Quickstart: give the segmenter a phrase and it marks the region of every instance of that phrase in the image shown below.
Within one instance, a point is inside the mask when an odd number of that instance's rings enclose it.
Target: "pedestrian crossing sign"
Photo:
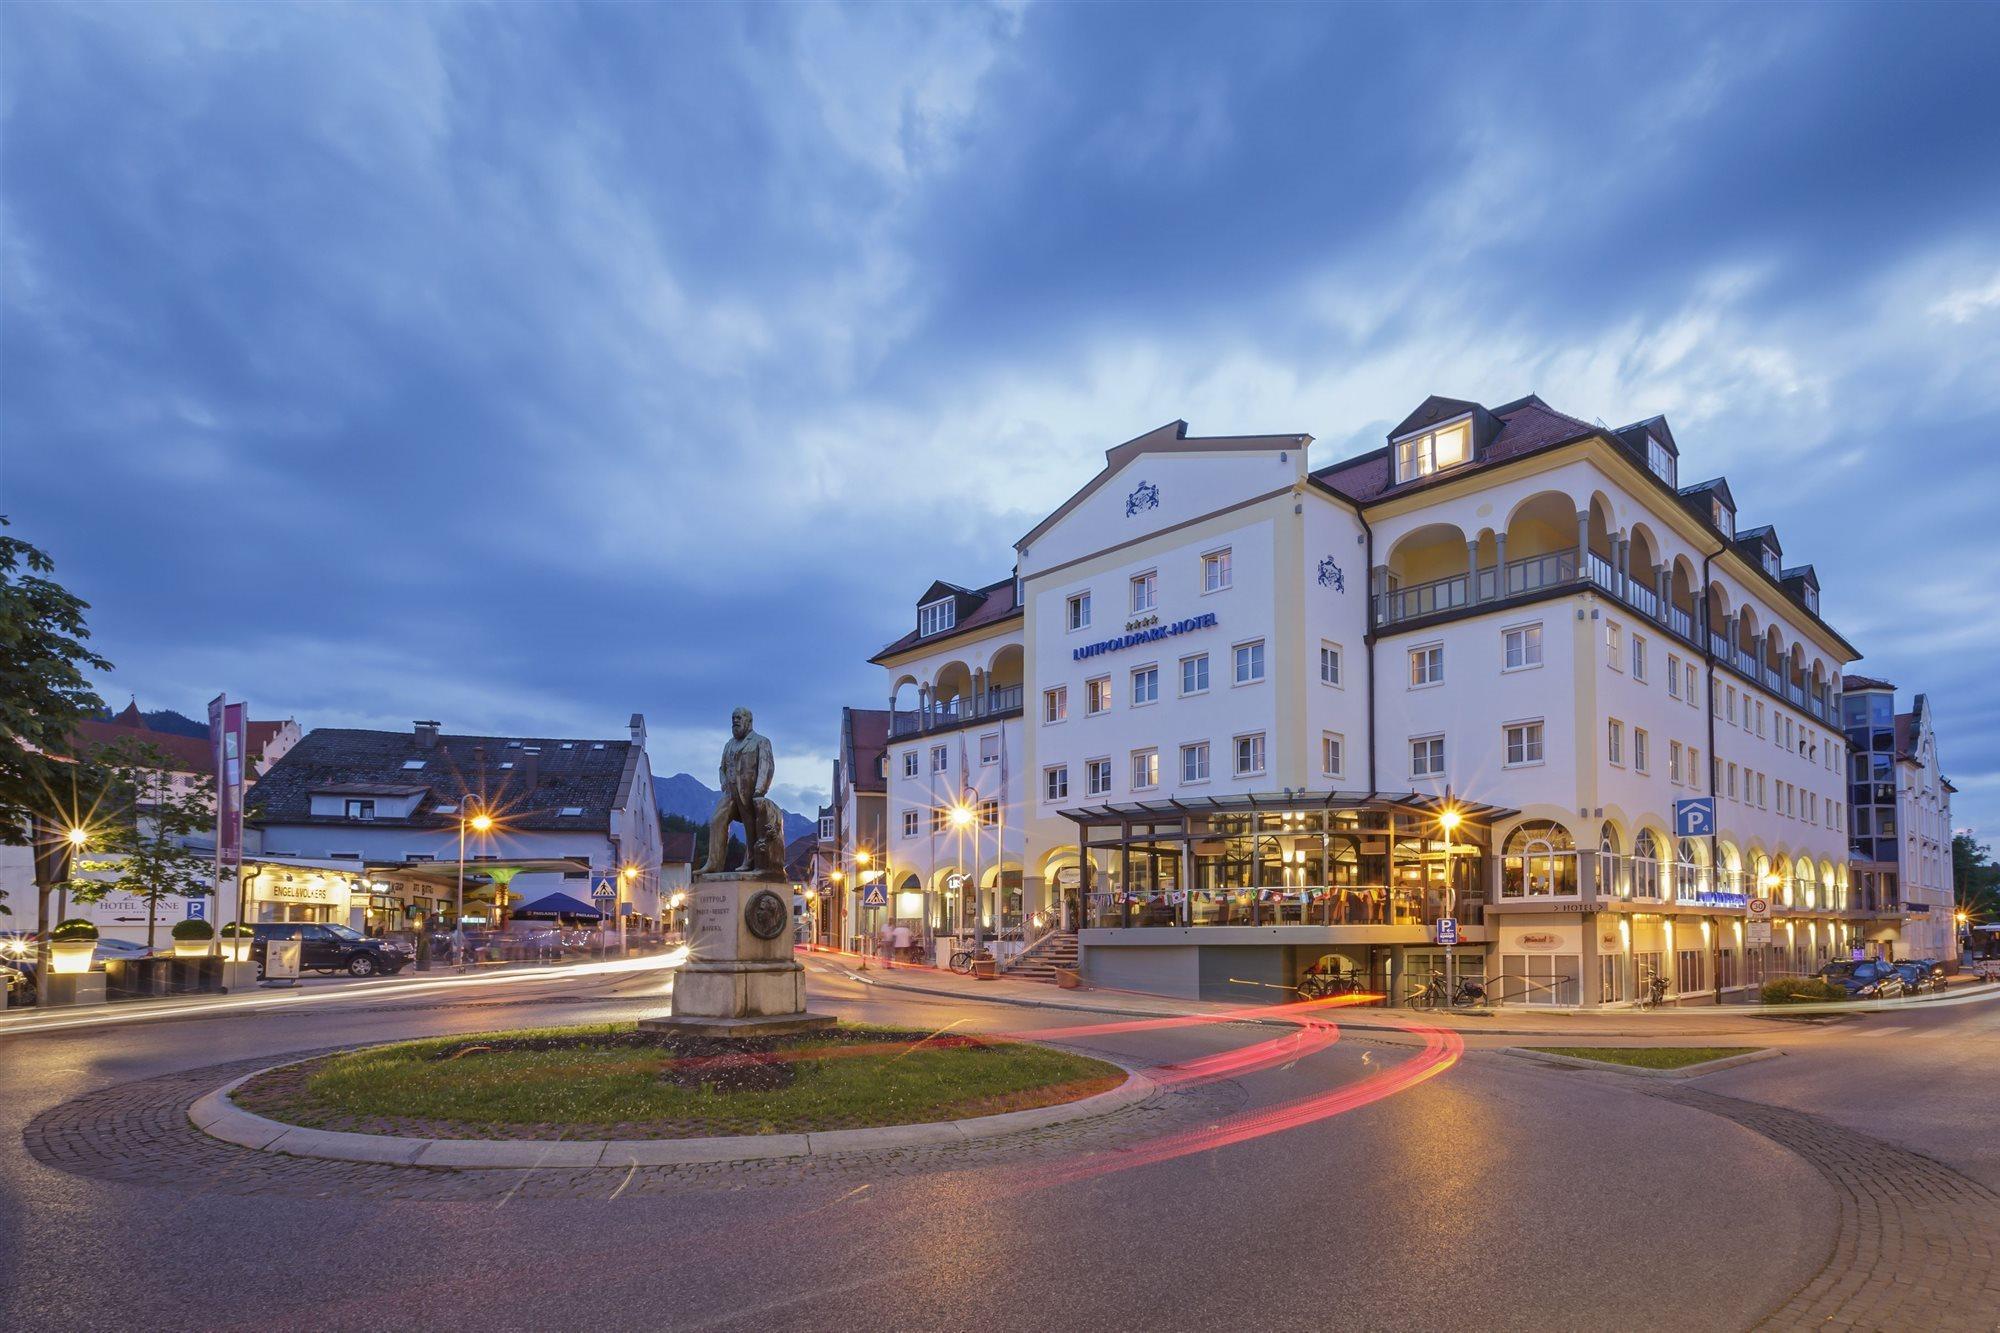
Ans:
[[[862,886],[861,905],[865,908],[882,908],[888,906],[888,888],[885,882],[878,881]]]

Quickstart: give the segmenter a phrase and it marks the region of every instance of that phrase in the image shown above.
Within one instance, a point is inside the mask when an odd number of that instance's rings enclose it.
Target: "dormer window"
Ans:
[[[1462,420],[1452,425],[1402,440],[1395,445],[1396,481],[1401,484],[1470,461],[1470,422]]]
[[[1656,437],[1649,434],[1647,438],[1647,449],[1648,463],[1652,472],[1671,486],[1676,484],[1676,458]]]
[[[919,635],[924,638],[954,628],[956,607],[954,599],[946,598],[919,607]]]
[[[1718,498],[1711,498],[1713,523],[1725,536],[1734,537],[1734,512]]]
[[[1817,589],[1809,584],[1803,588],[1803,603],[1810,612],[1818,615],[1819,609],[1819,598]]]
[[[1764,570],[1774,578],[1779,576],[1780,572],[1779,557],[1769,546],[1761,547],[1761,562]]]

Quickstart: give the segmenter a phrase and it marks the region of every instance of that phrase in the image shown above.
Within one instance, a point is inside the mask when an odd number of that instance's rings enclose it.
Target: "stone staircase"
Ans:
[[[1078,945],[1075,931],[1050,931],[1007,963],[1002,970],[1008,978],[1039,982],[1052,985],[1057,984],[1057,969],[1076,970],[1078,960]]]

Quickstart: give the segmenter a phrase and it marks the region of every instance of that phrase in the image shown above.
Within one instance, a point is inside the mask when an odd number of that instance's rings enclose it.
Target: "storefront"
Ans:
[[[1076,906],[1083,919],[1079,942],[1084,973],[1092,982],[1198,997],[1274,1003],[1293,999],[1306,978],[1337,977],[1400,1003],[1443,968],[1443,953],[1433,945],[1437,923],[1448,916],[1458,923],[1470,976],[1481,976],[1491,822],[1512,813],[1474,802],[1444,802],[1414,793],[1396,797],[1330,792],[1275,796],[1247,795],[1096,806],[1065,811],[1077,832]]]

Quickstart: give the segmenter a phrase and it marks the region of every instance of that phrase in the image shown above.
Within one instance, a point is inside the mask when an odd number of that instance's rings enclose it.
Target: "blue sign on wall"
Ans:
[[[861,905],[865,908],[883,908],[888,906],[889,896],[887,884],[880,880],[863,886],[861,897]]]
[[[1214,613],[1204,613],[1193,617],[1080,647],[1073,650],[1073,660],[1080,660],[1144,643],[1152,642],[1194,630],[1214,627],[1218,623]]]
[[[188,898],[186,902],[186,914],[188,920],[205,920],[207,916],[207,901],[202,898]]]
[[[1675,807],[1676,837],[1697,837],[1708,836],[1716,831],[1716,817],[1714,797],[1699,797],[1676,800]]]

